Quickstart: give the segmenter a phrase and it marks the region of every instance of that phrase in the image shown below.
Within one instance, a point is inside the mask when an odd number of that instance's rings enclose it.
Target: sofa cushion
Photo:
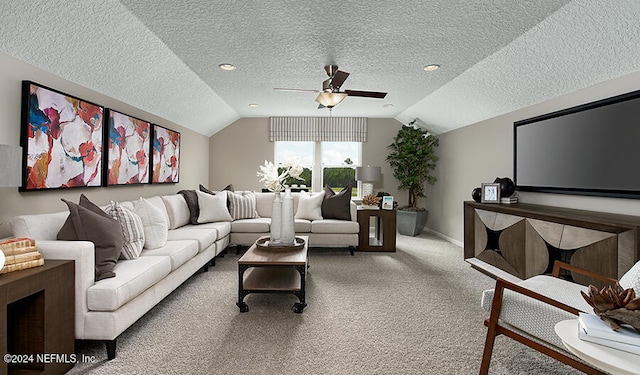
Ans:
[[[13,218],[11,222],[11,228],[14,237],[25,237],[37,240],[56,240],[59,232],[69,215],[68,209],[67,211],[45,214],[20,215]]]
[[[189,211],[189,223],[193,224],[197,224],[197,220],[200,212],[197,195],[195,190],[181,190],[177,193],[183,195],[188,207]]]
[[[123,238],[124,242],[120,256],[120,259],[134,259],[138,257],[144,246],[145,241],[143,224],[139,215],[129,210],[124,208],[117,202],[111,201],[105,212],[119,223],[122,230]]]
[[[227,221],[231,221],[233,220],[227,208],[227,191],[222,191],[214,195],[206,193],[200,191],[196,191],[196,195],[198,200],[198,204],[200,208],[198,217],[196,222],[199,224],[212,222]]]
[[[270,218],[256,218],[252,219],[246,219],[234,220],[231,224],[231,228],[232,232],[257,233],[268,233],[270,230]]]
[[[324,220],[315,220],[311,222],[311,233],[333,233],[350,234],[359,233],[359,226],[358,222],[349,220],[322,219]]]
[[[121,252],[123,244],[123,234],[119,223],[110,217],[96,205],[91,202],[82,194],[80,200],[81,205],[62,199],[67,205],[70,212],[68,220],[70,225],[65,224],[58,235],[58,239],[63,240],[74,240],[89,241],[94,243],[95,259],[95,281],[116,277],[114,269]]]
[[[352,185],[348,185],[347,187],[343,188],[341,192],[337,194],[328,186],[325,186],[325,196],[322,205],[322,217],[326,219],[351,220],[351,213],[350,204],[352,192]]]
[[[167,241],[168,221],[165,213],[156,205],[151,203],[151,199],[140,198],[133,203],[134,211],[140,217],[143,224],[143,229],[145,237],[145,241],[144,248],[149,249],[153,249],[161,247],[165,245]]]
[[[212,222],[210,223],[200,224],[195,226],[188,225],[182,228],[188,229],[192,228],[197,229],[203,229],[214,230],[218,233],[216,241],[229,235],[231,231],[231,222]]]
[[[620,278],[619,283],[624,289],[633,288],[637,296],[640,296],[640,260],[635,265]]]
[[[140,257],[164,257],[168,256],[170,259],[171,271],[175,270],[198,254],[199,250],[198,241],[191,239],[186,240],[173,240],[167,241],[167,244],[161,248],[143,251]]]
[[[188,225],[168,232],[168,238],[169,242],[179,240],[194,240],[198,242],[198,253],[206,249],[213,244],[218,238],[218,232],[214,229],[200,228],[200,226]]]
[[[189,223],[190,217],[190,212],[185,199],[182,194],[176,194],[172,195],[166,195],[161,197],[165,205],[166,209],[169,219],[169,229],[175,229],[185,225]]]
[[[116,265],[115,270],[117,277],[100,281],[88,288],[86,293],[88,309],[94,311],[114,311],[133,299],[165,277],[171,272],[171,261],[168,256],[162,257],[146,257],[142,256],[132,260],[122,260]]]
[[[555,324],[560,321],[568,319],[575,319],[575,315],[524,295],[506,289],[503,294],[503,300],[500,318],[502,322],[528,333],[544,341],[552,343],[563,349],[563,344],[554,331]],[[551,276],[540,275],[518,282],[518,285],[573,307],[584,312],[593,311],[581,295],[580,291],[587,293],[588,288],[582,285]],[[491,289],[483,292],[481,304],[486,311],[490,311],[495,290]]]
[[[325,193],[320,193],[310,194],[302,190],[299,194],[299,200],[297,210],[295,214],[295,219],[319,220],[323,218],[322,215],[322,210],[321,208]]]
[[[244,192],[240,193],[234,192],[228,192],[229,198],[232,202],[232,214],[233,220],[246,219],[257,218],[258,216],[256,209],[256,198],[253,192]]]
[[[306,219],[294,219],[294,229],[296,233],[307,233],[311,232],[311,221]]]

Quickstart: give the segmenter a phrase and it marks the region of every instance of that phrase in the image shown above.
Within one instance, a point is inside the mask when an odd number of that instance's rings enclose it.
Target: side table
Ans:
[[[70,370],[76,362],[75,353],[74,310],[75,296],[75,266],[72,260],[45,260],[44,265],[32,268],[0,275],[0,348],[0,352],[4,357],[4,361],[0,362],[0,374],[15,373],[62,374]]]
[[[571,319],[558,322],[555,326],[555,332],[561,339],[564,345],[570,352],[591,365],[597,368],[612,374],[640,374],[640,356],[630,353],[598,344],[585,341],[578,338],[578,319]]]
[[[359,225],[359,240],[358,251],[373,251],[396,252],[396,210],[379,209],[363,207],[358,207],[357,214],[357,218]]]

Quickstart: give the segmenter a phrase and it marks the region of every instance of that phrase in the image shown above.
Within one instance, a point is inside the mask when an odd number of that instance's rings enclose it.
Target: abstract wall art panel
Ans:
[[[154,124],[153,129],[152,165],[152,183],[175,183],[179,182],[180,152],[180,133]]]
[[[30,81],[23,81],[21,143],[24,151],[23,162],[23,181],[20,191],[26,191],[48,189],[80,187],[96,187],[102,185],[102,159],[104,107],[63,93]]]
[[[107,109],[106,157],[106,176],[107,186],[116,185],[128,185],[150,183],[150,154],[151,124],[147,122],[111,109]]]

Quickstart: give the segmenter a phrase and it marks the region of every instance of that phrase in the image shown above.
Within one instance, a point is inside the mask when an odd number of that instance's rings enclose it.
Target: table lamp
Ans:
[[[17,187],[21,185],[22,174],[21,172],[22,148],[19,146],[0,144],[0,187]]]
[[[369,195],[373,193],[373,182],[380,180],[381,174],[381,167],[374,167],[369,166],[365,167],[356,167],[356,180],[362,181],[362,197]]]

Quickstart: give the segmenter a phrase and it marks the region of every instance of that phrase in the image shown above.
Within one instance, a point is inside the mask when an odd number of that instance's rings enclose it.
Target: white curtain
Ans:
[[[352,142],[367,142],[367,117],[270,117],[270,141],[320,141],[335,142],[339,141]]]

